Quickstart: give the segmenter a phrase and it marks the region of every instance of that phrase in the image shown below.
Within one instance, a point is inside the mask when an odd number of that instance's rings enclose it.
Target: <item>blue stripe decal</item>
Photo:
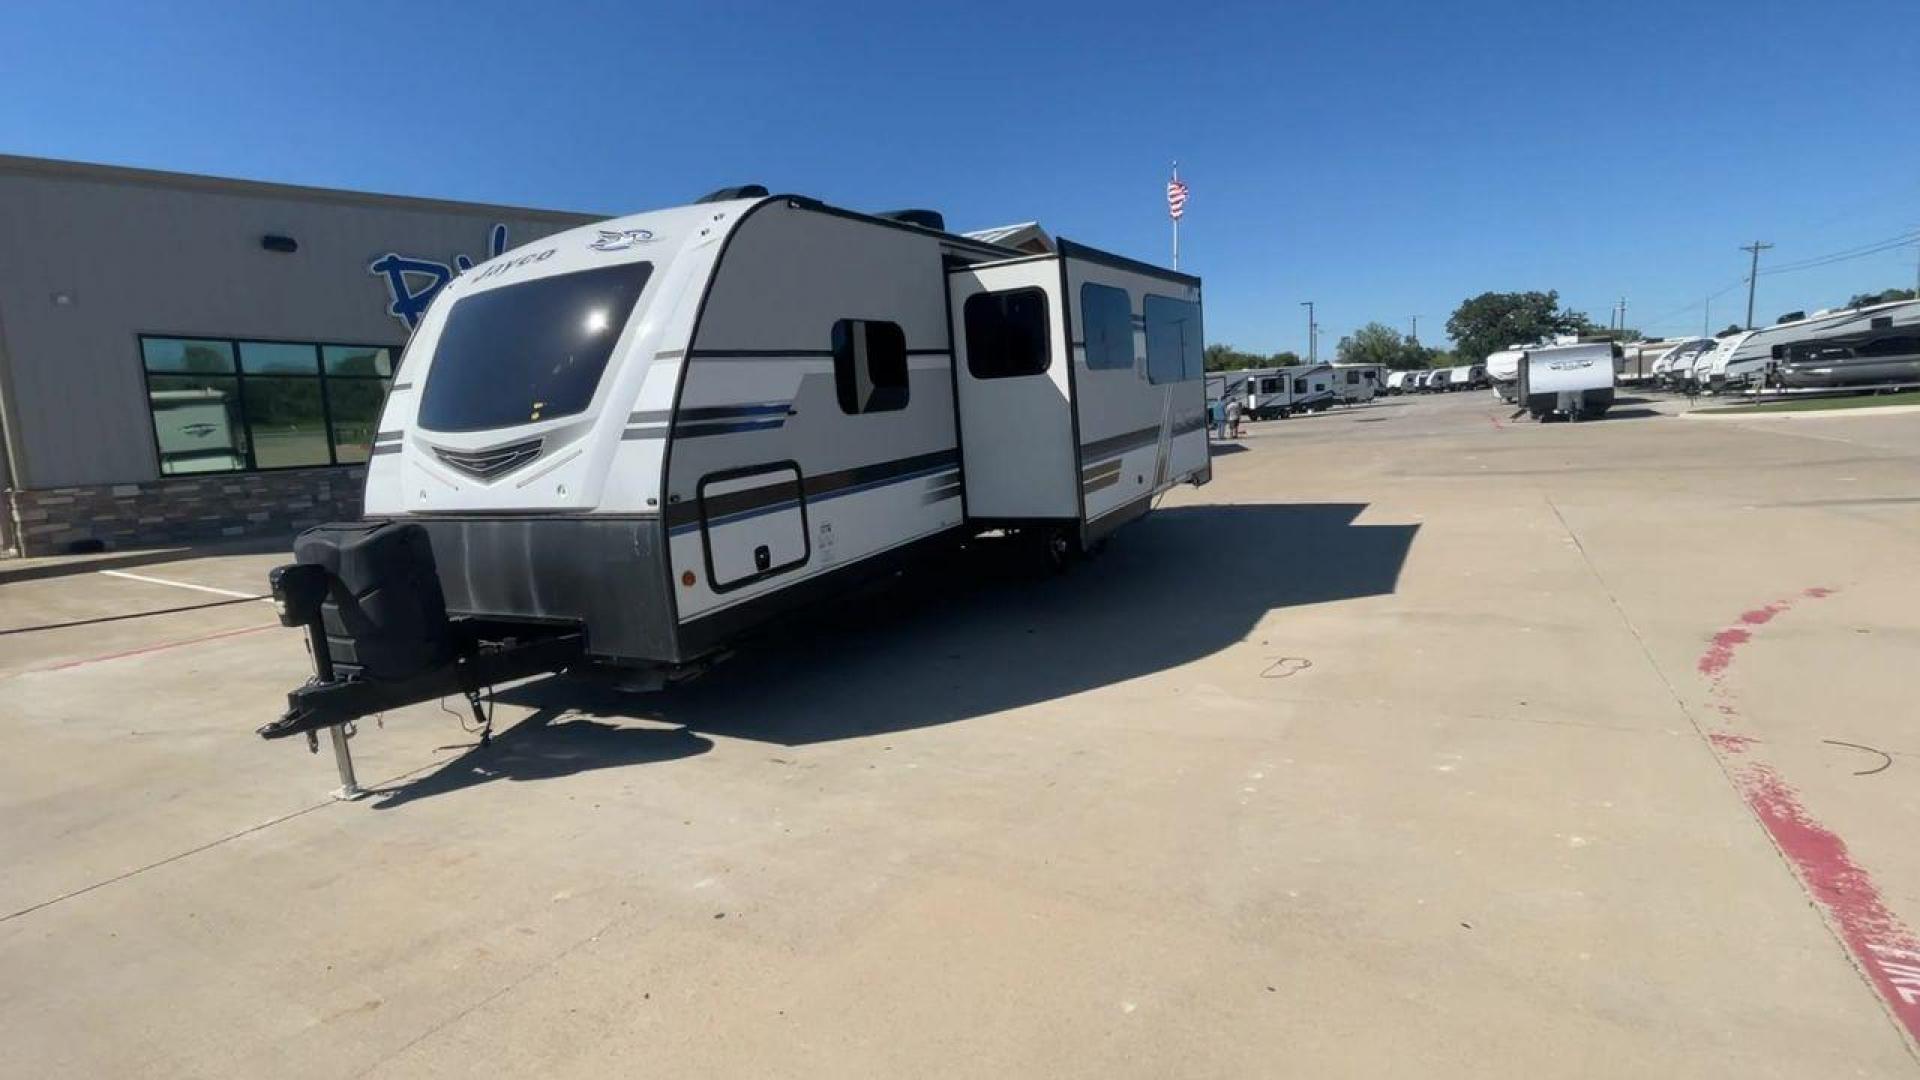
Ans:
[[[757,415],[784,414],[789,410],[792,402],[769,402],[771,403],[684,408],[679,411],[676,419],[681,422],[705,421]]]
[[[841,497],[943,473],[955,472],[953,466],[949,463],[902,475],[850,486],[809,498],[808,503],[815,505]],[[709,525],[717,526],[794,508],[797,504],[795,500],[786,500],[779,504],[755,508],[713,520]],[[702,524],[696,520],[671,528],[668,534],[675,536],[698,531]]]
[[[784,426],[786,418],[782,416],[772,420],[745,421],[734,423],[708,424],[675,428],[675,436],[682,439],[772,429]]]

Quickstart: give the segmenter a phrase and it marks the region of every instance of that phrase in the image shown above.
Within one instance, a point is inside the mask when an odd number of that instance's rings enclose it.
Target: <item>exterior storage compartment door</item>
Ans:
[[[796,462],[784,462],[710,474],[699,483],[698,498],[708,582],[716,593],[727,592],[805,564],[810,555],[802,474]]]

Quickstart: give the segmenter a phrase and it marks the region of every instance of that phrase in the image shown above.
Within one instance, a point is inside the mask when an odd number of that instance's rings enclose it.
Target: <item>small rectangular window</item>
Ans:
[[[1149,381],[1157,385],[1203,378],[1204,346],[1199,306],[1193,303],[1149,294],[1143,304],[1146,332],[1147,365]]]
[[[1129,296],[1125,290],[1089,282],[1081,286],[1081,308],[1087,367],[1093,370],[1132,370],[1134,363],[1133,334]]]
[[[968,298],[963,307],[968,371],[976,379],[1008,378],[1044,374],[1051,365],[1047,295],[1040,288],[1024,288],[1002,292],[977,294]]]
[[[317,376],[319,372],[318,355],[314,345],[288,343],[243,341],[239,343],[241,369],[247,375],[286,375]]]
[[[837,395],[841,409],[848,414],[857,414],[905,409],[910,399],[905,337],[902,328],[893,322],[843,319],[833,325],[831,335]]]

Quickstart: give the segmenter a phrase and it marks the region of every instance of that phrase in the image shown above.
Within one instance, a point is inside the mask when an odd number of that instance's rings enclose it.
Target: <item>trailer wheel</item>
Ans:
[[[1038,535],[1038,552],[1042,568],[1055,574],[1065,574],[1082,554],[1077,537],[1064,527],[1043,530]]]

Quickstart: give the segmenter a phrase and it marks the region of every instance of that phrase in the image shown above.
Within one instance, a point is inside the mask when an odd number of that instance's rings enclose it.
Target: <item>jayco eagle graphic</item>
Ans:
[[[463,254],[456,254],[452,265],[437,260],[389,252],[369,263],[369,273],[384,277],[390,298],[388,313],[403,323],[410,332],[415,329],[438,291],[458,275],[472,268],[475,262]],[[506,251],[508,232],[505,223],[495,223],[490,230],[487,258],[495,257]]]
[[[592,250],[607,252],[626,250],[638,244],[649,242],[654,239],[654,235],[650,230],[638,228],[619,230],[599,229],[597,238],[588,244]]]

